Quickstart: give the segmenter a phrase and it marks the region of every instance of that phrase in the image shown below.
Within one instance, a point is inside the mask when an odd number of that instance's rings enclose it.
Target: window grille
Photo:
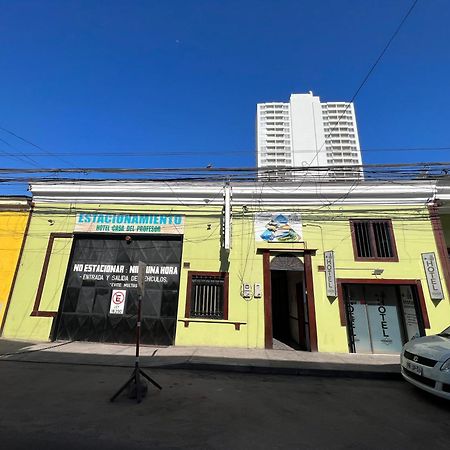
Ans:
[[[389,220],[369,220],[365,221],[351,221],[353,232],[353,238],[355,254],[356,259],[378,259],[397,260],[397,257],[394,240],[391,221]]]
[[[189,317],[216,319],[227,319],[227,273],[200,273],[194,274],[193,272],[190,276],[190,296]]]

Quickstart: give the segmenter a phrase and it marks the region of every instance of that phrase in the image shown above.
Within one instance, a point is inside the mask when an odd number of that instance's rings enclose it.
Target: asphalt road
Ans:
[[[135,449],[360,449],[448,449],[450,444],[450,403],[421,392],[405,382],[355,379],[245,374],[172,370],[152,370],[151,375],[164,387],[161,392],[149,385],[149,393],[140,405],[124,396],[110,404],[109,398],[127,379],[132,370],[117,368],[0,361],[0,446],[1,450],[20,449],[36,450],[43,449],[94,449],[98,450]]]

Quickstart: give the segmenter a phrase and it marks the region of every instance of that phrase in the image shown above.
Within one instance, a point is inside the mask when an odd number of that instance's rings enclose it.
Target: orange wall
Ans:
[[[0,302],[0,324],[2,324],[14,275],[16,268],[25,231],[29,212],[15,211],[0,211]]]

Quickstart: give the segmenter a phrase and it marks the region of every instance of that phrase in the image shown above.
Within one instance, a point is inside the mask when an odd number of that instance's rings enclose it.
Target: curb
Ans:
[[[359,370],[346,368],[340,369],[335,368],[274,366],[263,365],[235,364],[224,364],[201,362],[187,362],[160,364],[151,364],[141,361],[141,368],[151,370],[155,369],[180,370],[194,370],[220,372],[271,375],[306,376],[337,378],[368,379],[383,380],[401,380],[400,365],[398,371],[388,371],[364,369]],[[14,358],[0,358],[0,363],[3,361],[7,362],[41,364],[52,364],[78,366],[106,367],[133,368],[134,364],[115,364],[88,362],[33,360]]]
[[[399,367],[398,372],[386,371],[365,370],[345,369],[329,369],[298,367],[283,367],[265,366],[237,365],[206,363],[181,363],[158,366],[142,366],[149,369],[159,368],[164,369],[199,370],[225,372],[277,375],[308,376],[340,378],[378,379],[381,380],[401,380],[402,378]]]

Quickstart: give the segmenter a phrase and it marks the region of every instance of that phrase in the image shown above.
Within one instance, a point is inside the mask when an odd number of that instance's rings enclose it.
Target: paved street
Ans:
[[[129,376],[130,370],[125,368],[65,365],[0,361],[0,448],[5,449],[61,449],[68,450],[85,448],[108,449],[166,449],[170,448],[257,449],[330,449],[447,449],[450,441],[450,404],[421,392],[401,381],[244,374],[155,369],[150,374],[164,386],[161,392],[149,386],[149,394],[140,406],[124,396],[110,404],[109,398]]]

